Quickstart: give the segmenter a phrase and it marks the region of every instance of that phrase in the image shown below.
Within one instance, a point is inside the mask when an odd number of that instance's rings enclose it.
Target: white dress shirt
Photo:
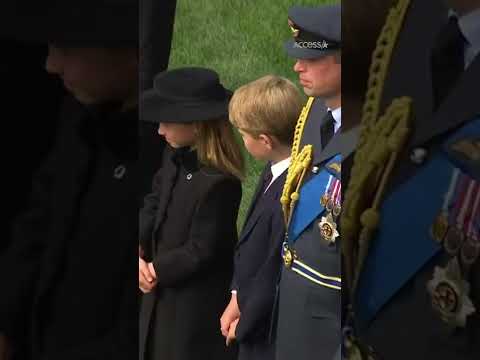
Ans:
[[[480,50],[480,8],[471,12],[459,17],[456,12],[450,9],[449,18],[453,16],[458,17],[458,23],[460,30],[465,38],[466,42],[464,51],[465,67],[466,68],[471,64],[475,57],[479,54]]]
[[[340,129],[341,125],[341,107],[339,107],[333,110],[329,108],[327,110],[331,112],[334,119],[334,133],[335,133]]]

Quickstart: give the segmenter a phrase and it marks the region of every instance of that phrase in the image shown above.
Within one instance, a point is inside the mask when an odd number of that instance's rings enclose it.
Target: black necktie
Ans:
[[[321,137],[322,147],[325,147],[333,136],[334,134],[334,125],[335,121],[334,119],[331,111],[328,111],[324,118],[322,122],[321,129]]]
[[[464,70],[464,59],[465,39],[459,27],[457,18],[452,16],[440,32],[437,37],[432,50],[431,64],[432,66],[432,80],[434,100],[434,109],[438,108],[448,94],[459,77]]]
[[[270,167],[265,173],[263,178],[263,182],[262,191],[260,195],[260,196],[264,194],[271,181],[273,177],[273,175]]]

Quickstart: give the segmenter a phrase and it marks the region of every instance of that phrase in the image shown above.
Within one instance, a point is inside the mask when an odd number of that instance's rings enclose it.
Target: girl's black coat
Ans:
[[[140,359],[185,360],[196,359],[200,360],[233,359],[235,355],[231,349],[227,350],[221,333],[219,319],[229,299],[229,284],[232,275],[233,249],[237,239],[236,221],[241,195],[241,184],[237,179],[200,165],[197,161],[195,152],[167,148],[163,166],[154,177],[152,193],[146,196],[143,208],[140,213],[140,242],[145,251],[147,261],[153,260],[158,279],[158,286],[150,293],[143,296],[140,315]]]

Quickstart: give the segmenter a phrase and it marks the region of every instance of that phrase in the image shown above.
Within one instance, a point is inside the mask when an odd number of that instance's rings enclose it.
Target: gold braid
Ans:
[[[352,301],[353,300],[359,277],[370,247],[371,240],[380,220],[379,208],[389,179],[400,152],[403,148],[410,132],[411,99],[407,97],[394,99],[383,116],[379,119],[380,103],[386,76],[391,60],[392,54],[408,8],[411,0],[400,0],[390,10],[377,42],[376,48],[372,55],[366,99],[363,108],[361,123],[361,133],[354,159],[350,180],[346,192],[340,222],[342,230],[342,250],[344,257],[345,271]]]
[[[300,143],[303,133],[314,98],[310,97],[301,112],[296,125],[292,147],[291,156],[291,163],[288,169],[287,175],[280,201],[282,205],[284,219],[287,229],[290,223],[291,217],[296,204],[299,198],[299,190],[302,184],[303,180],[312,160],[313,146],[311,145],[305,145],[299,154]]]

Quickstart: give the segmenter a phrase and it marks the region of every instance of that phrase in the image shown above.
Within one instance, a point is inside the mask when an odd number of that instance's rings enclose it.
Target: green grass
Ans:
[[[219,73],[222,83],[232,91],[240,86],[268,74],[273,74],[287,77],[298,84],[296,76],[292,69],[294,61],[287,57],[283,49],[284,42],[292,36],[287,24],[288,8],[293,5],[316,5],[333,2],[328,0],[177,0],[177,8],[170,64],[170,69],[185,66],[201,66],[213,69]],[[253,194],[258,176],[264,164],[256,161],[246,153],[248,174],[243,186],[243,195],[238,222],[240,227],[243,223],[248,206]]]

